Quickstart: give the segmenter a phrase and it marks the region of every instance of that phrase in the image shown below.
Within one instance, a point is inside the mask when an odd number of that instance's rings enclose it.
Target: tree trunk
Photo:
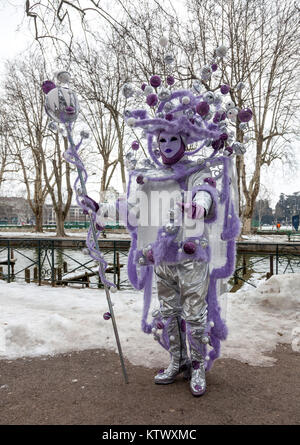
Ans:
[[[34,213],[36,222],[35,227],[35,232],[43,232],[43,208],[42,206],[38,206],[35,210],[35,212]]]
[[[251,232],[251,225],[252,219],[253,218],[244,216],[243,220],[242,233],[243,234],[250,234]]]
[[[65,237],[67,236],[65,232],[64,225],[64,218],[61,212],[57,212],[56,215],[56,236],[59,237]]]

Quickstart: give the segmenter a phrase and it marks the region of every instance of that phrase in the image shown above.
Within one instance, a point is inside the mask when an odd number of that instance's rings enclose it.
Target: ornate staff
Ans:
[[[76,94],[73,90],[66,86],[57,85],[53,82],[48,80],[43,83],[42,87],[43,91],[46,95],[45,104],[45,111],[52,120],[49,125],[50,129],[56,130],[56,123],[63,124],[66,130],[68,139],[70,145],[64,155],[66,161],[76,166],[78,175],[75,181],[74,186],[77,204],[83,209],[83,213],[89,215],[90,223],[86,243],[91,257],[100,264],[98,271],[105,290],[109,311],[104,314],[104,320],[112,319],[113,327],[116,341],[125,382],[128,383],[128,379],[123,356],[112,304],[110,296],[110,292],[116,292],[116,285],[108,281],[105,276],[105,272],[107,265],[99,248],[98,239],[101,232],[104,228],[101,223],[97,214],[99,206],[94,200],[87,195],[86,184],[88,175],[83,163],[78,153],[79,148],[83,140],[88,138],[88,133],[82,130],[80,134],[81,138],[79,143],[76,145],[73,138],[73,126],[78,116],[80,108]],[[61,85],[70,83],[70,74],[65,71],[61,71],[56,74],[57,79]]]

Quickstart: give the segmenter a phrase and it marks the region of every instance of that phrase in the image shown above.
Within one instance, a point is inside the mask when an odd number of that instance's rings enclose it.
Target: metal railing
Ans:
[[[86,247],[86,240],[62,239],[24,239],[12,238],[10,239],[0,239],[0,279],[4,279],[8,282],[21,280],[28,282],[34,282],[39,285],[46,284],[50,284],[54,286],[72,284],[79,284],[90,287],[102,287],[102,283],[98,280],[97,265],[90,257],[85,255],[83,251]],[[128,249],[130,243],[126,240],[100,240],[99,244],[108,263],[107,273],[113,274],[112,280],[119,288],[128,281],[122,277],[121,271],[127,263]],[[122,262],[122,258],[126,258],[126,261]]]
[[[0,278],[8,282],[17,281],[35,282],[39,285],[48,284],[55,286],[73,284],[92,287],[103,287],[98,278],[96,265],[90,257],[84,255],[83,250],[86,246],[85,240],[64,238],[60,239],[0,238]],[[236,268],[232,278],[229,282],[235,290],[246,282],[249,286],[256,287],[252,274],[259,274],[263,277],[268,278],[274,274],[300,271],[300,243],[248,243],[242,242],[237,244],[237,253]],[[120,240],[100,239],[99,245],[108,264],[107,272],[112,275],[111,281],[119,287],[130,287],[127,275],[127,260],[130,244],[130,240]]]

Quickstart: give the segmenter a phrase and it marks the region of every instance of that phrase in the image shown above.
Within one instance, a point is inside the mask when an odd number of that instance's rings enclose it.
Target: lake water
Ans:
[[[42,279],[51,281],[51,267],[53,259],[55,267],[63,269],[65,262],[67,266],[68,273],[75,271],[78,272],[84,272],[95,266],[95,262],[81,249],[63,248],[65,249],[55,249],[53,256],[51,251],[42,251],[41,260]],[[246,280],[245,284],[242,279],[238,282],[246,289],[257,285],[258,281],[266,278],[266,274],[270,271],[270,261],[269,256],[255,255],[246,255],[247,274],[243,277],[242,270],[238,271],[238,276]],[[14,272],[15,276],[15,281],[24,281],[25,277],[25,269],[29,267],[31,274],[31,280],[33,280],[33,269],[38,263],[38,253],[37,249],[29,248],[14,248],[14,256],[16,260]],[[281,256],[278,262],[278,274],[296,272],[300,273],[300,256]],[[122,266],[120,270],[120,276],[121,288],[131,288],[127,275],[127,268],[128,250],[119,251],[119,261]],[[109,264],[113,266],[114,260],[114,254],[111,250],[104,253],[104,257]],[[94,276],[90,278],[91,287],[98,287],[98,277]],[[237,255],[236,268],[242,267],[242,255]],[[0,259],[6,258],[8,250],[0,248]],[[106,275],[110,281],[114,281],[114,274],[110,273]],[[4,275],[7,275],[7,265],[2,265]],[[274,257],[274,275],[276,272],[276,262]],[[232,277],[229,284],[234,286],[234,281]],[[115,275],[115,283],[118,279]]]

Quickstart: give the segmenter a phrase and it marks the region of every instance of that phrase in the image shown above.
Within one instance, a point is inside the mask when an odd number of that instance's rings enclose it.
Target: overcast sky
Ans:
[[[29,30],[27,18],[25,17],[24,10],[25,0],[0,0],[0,39],[1,43],[0,48],[0,75],[3,80],[3,70],[5,59],[16,56],[17,54],[25,51],[33,42],[33,37]],[[295,149],[295,171],[291,172],[289,167],[279,162],[268,168],[264,168],[262,174],[262,182],[271,195],[271,203],[273,208],[277,201],[280,193],[290,194],[300,190],[300,144],[298,140],[294,145]]]

